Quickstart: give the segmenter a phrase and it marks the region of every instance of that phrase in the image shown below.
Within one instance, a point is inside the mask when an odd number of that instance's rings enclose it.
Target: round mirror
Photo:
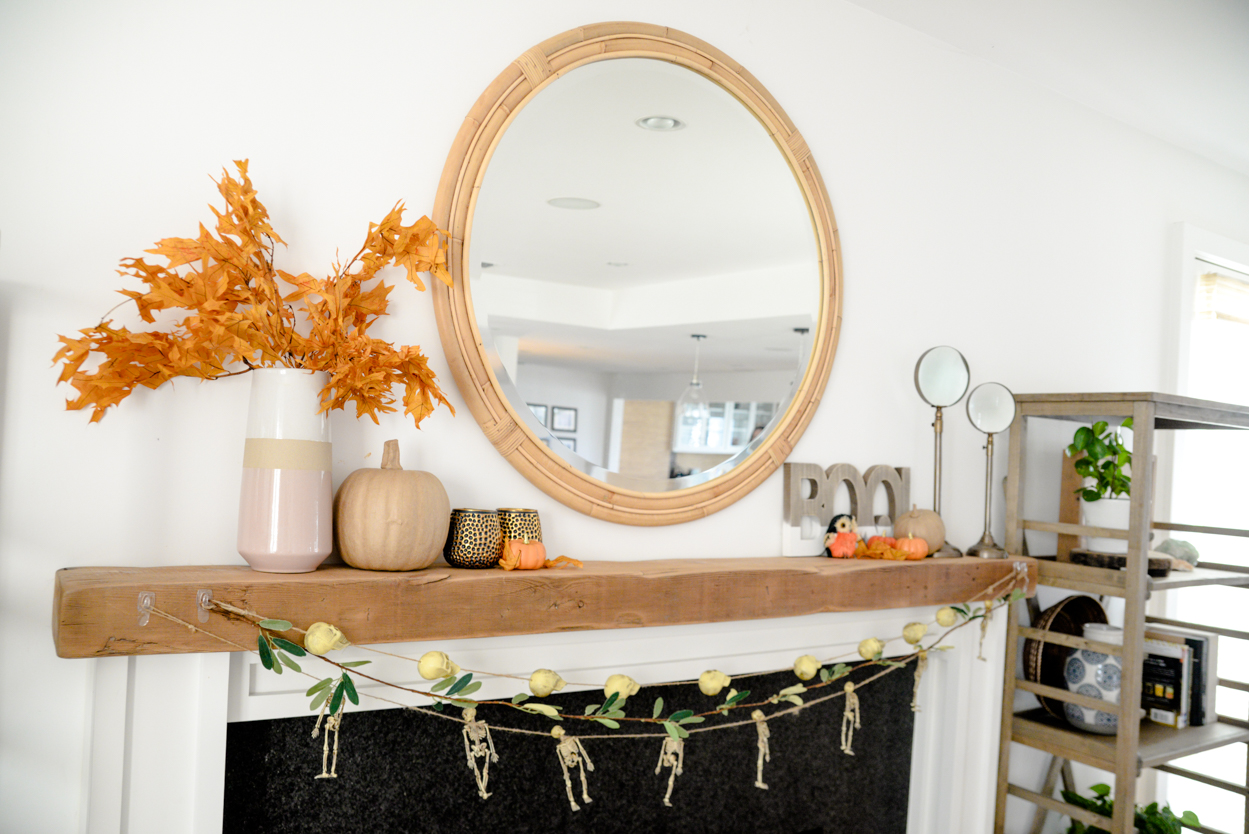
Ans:
[[[452,233],[452,290],[435,287],[440,329],[460,389],[488,437],[515,466],[550,495],[583,512],[628,523],[666,524],[707,515],[741,497],[781,464],[809,420],[827,378],[836,339],[840,298],[840,264],[830,207],[810,153],[788,119],[749,75],[704,43],[672,30],[638,24],[605,24],[568,32],[525,53],[488,89],[466,121],[444,174],[435,219]]]
[[[1014,420],[1016,412],[1016,404],[1012,392],[1000,383],[990,382],[977,386],[968,397],[967,410],[969,419],[976,428],[988,434],[1000,433],[1010,427]]]
[[[927,350],[918,360],[914,374],[916,387],[921,397],[931,406],[943,408],[956,404],[967,391],[970,377],[968,365],[964,357],[957,349],[947,346],[939,346]]]

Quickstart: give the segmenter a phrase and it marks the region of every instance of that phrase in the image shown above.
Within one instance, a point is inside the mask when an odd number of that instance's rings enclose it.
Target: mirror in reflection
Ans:
[[[514,413],[535,435],[574,466],[609,483],[651,492],[682,488],[723,474],[749,455],[778,423],[807,369],[823,291],[818,246],[808,206],[792,170],[764,125],[729,92],[691,69],[656,59],[628,58],[591,63],[571,70],[549,84],[517,113],[493,152],[473,210],[466,258],[472,309],[493,371]],[[556,409],[576,409],[575,429],[554,425]]]

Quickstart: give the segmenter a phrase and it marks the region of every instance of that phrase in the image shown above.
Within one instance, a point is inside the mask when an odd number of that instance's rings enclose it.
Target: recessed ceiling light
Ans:
[[[674,131],[682,129],[686,126],[685,123],[673,117],[667,116],[652,116],[639,119],[634,124],[644,129],[656,131]]]
[[[560,197],[547,200],[548,204],[554,207],[566,209],[581,210],[595,209],[600,207],[600,203],[589,199],[573,197]]]
[[[626,267],[630,265],[625,262],[607,262],[607,265],[613,267]]]

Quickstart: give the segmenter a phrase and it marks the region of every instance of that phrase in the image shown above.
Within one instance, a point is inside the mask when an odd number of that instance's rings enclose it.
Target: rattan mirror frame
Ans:
[[[693,521],[719,511],[745,496],[781,466],[808,425],[823,394],[836,349],[841,320],[842,270],[840,246],[835,220],[824,184],[807,144],[779,104],[753,76],[725,54],[691,35],[664,27],[642,23],[616,22],[583,26],[548,39],[518,57],[483,92],[462,124],[444,167],[434,209],[434,220],[450,233],[449,260],[453,287],[432,281],[438,326],[447,360],[462,396],[488,439],[516,469],[553,499],[592,517],[625,524],[653,526]],[[610,485],[572,467],[529,431],[504,396],[490,366],[472,310],[464,263],[476,199],[489,159],[515,113],[559,75],[594,61],[627,58],[654,58],[683,66],[711,79],[736,97],[767,129],[788,162],[808,204],[818,247],[821,277],[821,301],[810,361],[797,391],[780,423],[751,455],[726,474],[696,486],[664,492],[639,492]]]

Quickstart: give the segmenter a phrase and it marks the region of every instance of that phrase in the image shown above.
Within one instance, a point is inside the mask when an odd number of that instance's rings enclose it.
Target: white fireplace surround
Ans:
[[[83,794],[87,799],[83,828],[90,834],[136,834],[140,832],[215,834],[221,831],[227,722],[309,715],[304,691],[312,679],[288,673],[280,677],[265,670],[253,652],[105,658],[94,660]],[[381,648],[416,658],[433,647],[448,652],[461,666],[527,675],[536,667],[556,668],[568,680],[599,680],[614,672],[627,673],[641,682],[689,679],[712,667],[732,675],[786,668],[802,653],[828,658],[854,652],[862,638],[896,636],[909,621],[932,621],[932,607],[743,622],[520,636],[443,642],[391,644]],[[950,637],[951,652],[933,652],[921,688],[911,762],[908,834],[987,834],[991,827],[1004,656],[1004,613],[996,613],[984,644],[984,662],[977,659],[980,628],[973,622]],[[417,683],[414,664],[349,648],[344,654],[374,661],[369,673],[397,683]],[[367,696],[371,693],[406,703],[420,703],[378,685],[360,685],[361,710],[390,707]],[[486,678],[479,698],[507,698],[524,685],[521,681]],[[861,690],[866,722],[858,737],[867,743],[871,736],[871,688]],[[309,779],[319,765],[319,746],[310,741],[308,752]],[[891,653],[903,654],[906,645],[899,640],[888,646]],[[478,801],[466,781],[464,802]],[[911,678],[913,666],[894,672]],[[833,744],[837,727],[824,730]],[[341,743],[352,744],[348,725]],[[504,756],[507,743],[504,735],[498,743]]]

